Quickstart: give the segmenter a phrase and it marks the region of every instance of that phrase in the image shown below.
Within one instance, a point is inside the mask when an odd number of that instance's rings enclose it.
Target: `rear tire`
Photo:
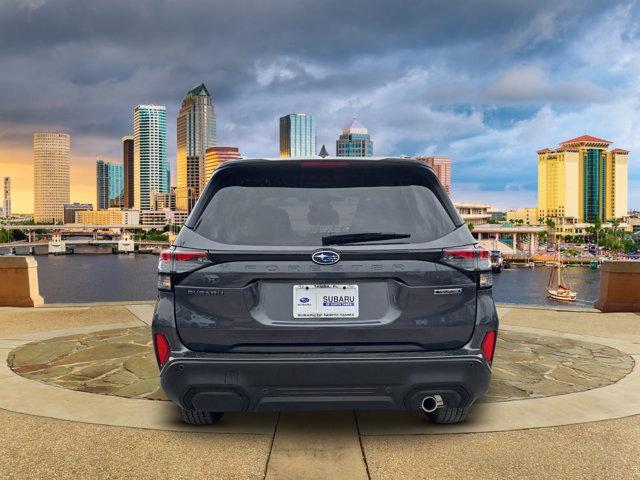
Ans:
[[[188,424],[193,425],[209,425],[217,423],[221,419],[225,412],[209,412],[194,410],[189,410],[180,408],[181,412],[183,421]]]
[[[469,411],[469,407],[461,408],[442,407],[430,413],[425,413],[429,418],[433,422],[439,424],[452,424],[459,423],[465,420],[467,416]]]

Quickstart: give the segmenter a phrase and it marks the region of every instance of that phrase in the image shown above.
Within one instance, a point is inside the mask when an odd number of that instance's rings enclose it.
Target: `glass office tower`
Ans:
[[[190,211],[198,198],[208,179],[205,174],[205,165],[206,149],[216,145],[216,117],[212,98],[204,84],[200,84],[187,92],[183,100],[181,108],[177,118],[177,153],[176,204],[178,210]]]
[[[366,157],[373,156],[373,143],[366,127],[365,127],[354,118],[342,131],[336,143],[336,156],[343,157]]]
[[[280,118],[280,151],[279,156],[282,158],[297,157],[316,156],[316,127],[315,120],[313,116],[301,113],[302,114],[290,114]]]
[[[163,193],[168,193],[170,189],[170,179],[169,164],[167,158],[166,135],[166,106],[146,105],[139,105],[134,108],[134,207],[138,210],[151,210],[151,192],[155,191]]]

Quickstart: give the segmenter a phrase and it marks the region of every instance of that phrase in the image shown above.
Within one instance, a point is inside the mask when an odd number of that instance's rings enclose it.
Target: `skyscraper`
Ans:
[[[70,202],[70,137],[67,133],[53,132],[34,133],[33,139],[34,161],[34,220],[38,222],[63,222],[63,205]]]
[[[102,160],[96,160],[96,202],[97,210],[103,210],[109,208],[109,185],[108,164]]]
[[[620,218],[627,215],[628,201],[628,151],[617,148],[607,152],[612,142],[587,135],[561,142],[558,149],[546,148],[538,151],[538,207],[540,218],[567,219],[573,222],[583,222],[592,223],[597,219],[604,221]]]
[[[177,176],[176,203],[178,209],[190,211],[207,181],[205,174],[205,158],[207,148],[216,146],[216,118],[212,98],[203,83],[188,91],[182,102],[182,106],[177,118]]]
[[[124,165],[119,163],[108,163],[108,204],[110,208],[119,207],[124,207]]]
[[[11,177],[4,177],[3,190],[4,190],[3,210],[3,214],[6,218],[11,216]]]
[[[366,127],[365,127],[354,118],[342,131],[336,143],[336,156],[343,157],[362,157],[373,156],[373,143]]]
[[[279,156],[283,158],[312,156],[316,155],[316,124],[313,116],[302,113],[286,115],[280,118],[280,129],[279,133],[280,139],[280,151]]]
[[[134,136],[122,136],[123,148],[123,157],[124,179],[124,208],[131,209],[134,207]]]
[[[447,194],[451,194],[451,160],[447,157],[440,157],[433,156],[429,157],[413,157],[417,160],[425,162],[433,168],[439,180],[443,186]]]
[[[145,105],[140,105],[134,108],[134,207],[139,210],[149,210],[151,206],[151,190],[166,193],[170,191],[170,179],[169,164],[167,159],[166,140],[166,110],[165,106]]]
[[[222,163],[226,161],[238,159],[240,155],[238,147],[230,147],[218,146],[216,147],[211,147],[206,150],[205,165],[205,177],[207,182],[217,167]]]

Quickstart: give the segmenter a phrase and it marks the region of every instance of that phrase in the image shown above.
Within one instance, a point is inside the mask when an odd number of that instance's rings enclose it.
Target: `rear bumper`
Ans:
[[[440,394],[448,407],[469,407],[489,389],[491,370],[480,353],[472,355],[460,349],[460,356],[450,352],[433,352],[421,354],[295,355],[224,355],[210,354],[191,357],[192,351],[182,358],[171,358],[161,371],[161,384],[167,395],[183,408],[207,411],[277,411],[300,410],[376,409],[416,410],[426,395]]]

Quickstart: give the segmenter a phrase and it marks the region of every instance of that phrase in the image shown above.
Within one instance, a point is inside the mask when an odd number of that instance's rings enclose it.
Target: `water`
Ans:
[[[518,268],[505,269],[500,273],[494,275],[494,285],[493,290],[496,303],[506,303],[532,305],[544,305],[558,307],[566,306],[577,307],[592,307],[594,302],[599,296],[600,271],[591,269],[587,267],[567,267],[562,269],[563,282],[578,293],[576,301],[572,302],[560,302],[550,299],[546,295],[546,289],[552,267],[540,267],[532,269]]]
[[[156,296],[156,272],[158,257],[154,255],[143,254],[131,255],[117,255],[107,254],[111,250],[107,247],[102,250],[105,254],[95,254],[95,247],[90,247],[86,250],[81,249],[76,252],[90,251],[94,254],[80,254],[60,256],[37,255],[40,292],[46,303],[82,303],[87,302],[153,300]],[[550,272],[550,267],[537,267],[533,269],[512,268],[494,275],[494,298],[497,303],[505,303],[535,305],[548,305],[559,307],[568,305],[546,298],[546,287]],[[563,277],[570,286],[578,292],[578,299],[568,306],[591,307],[599,294],[599,270],[592,270],[587,267],[563,268]]]

